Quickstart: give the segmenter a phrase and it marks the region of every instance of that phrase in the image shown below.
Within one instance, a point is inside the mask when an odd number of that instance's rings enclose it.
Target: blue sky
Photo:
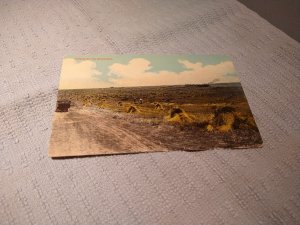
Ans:
[[[102,56],[66,57],[63,64],[61,76],[60,88],[91,88],[117,86],[140,86],[163,85],[169,85],[190,84],[216,82],[240,82],[232,63],[229,57],[212,55],[211,56],[191,55],[100,55]]]

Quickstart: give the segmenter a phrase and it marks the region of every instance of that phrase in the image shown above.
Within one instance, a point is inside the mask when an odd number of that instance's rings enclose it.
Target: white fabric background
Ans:
[[[235,0],[169,1],[148,0],[142,1],[53,0],[49,1],[29,0],[1,0],[0,5],[0,224],[173,224],[300,224],[300,143],[299,139],[300,125],[300,44],[296,42]],[[212,150],[201,152],[177,152],[52,160],[47,157],[47,147],[51,129],[51,120],[55,105],[57,88],[62,59],[65,55],[108,54],[108,53],[205,54],[223,54],[231,56],[240,75],[244,89],[264,140],[264,147],[260,149],[238,150]]]

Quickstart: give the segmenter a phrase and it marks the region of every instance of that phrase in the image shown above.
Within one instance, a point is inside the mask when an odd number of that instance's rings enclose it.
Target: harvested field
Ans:
[[[72,103],[66,119],[59,119],[54,123],[60,123],[58,133],[66,133],[71,132],[64,129],[66,121],[75,125],[75,132],[82,133],[77,135],[86,137],[86,143],[89,143],[89,136],[94,143],[90,154],[101,154],[101,146],[106,143],[104,154],[113,153],[125,153],[136,152],[139,145],[129,145],[126,141],[127,135],[119,137],[117,132],[111,132],[107,126],[103,130],[106,134],[101,135],[101,127],[104,123],[109,125],[113,129],[121,130],[120,133],[131,133],[130,141],[134,143],[143,142],[143,148],[150,151],[181,150],[198,150],[221,147],[226,148],[233,148],[256,147],[262,145],[262,140],[241,86],[237,83],[232,84],[194,85],[143,87],[111,88],[75,90],[59,90],[58,100],[68,100]],[[76,130],[77,122],[81,127],[90,117],[94,117],[91,125],[100,127],[96,133],[90,128]],[[52,141],[57,148],[59,144],[58,138]],[[77,114],[76,120],[72,122],[72,114]],[[135,142],[131,141],[132,135],[138,137]],[[95,153],[97,142],[100,148]],[[107,136],[110,132],[112,137]],[[115,143],[123,143],[118,145]]]

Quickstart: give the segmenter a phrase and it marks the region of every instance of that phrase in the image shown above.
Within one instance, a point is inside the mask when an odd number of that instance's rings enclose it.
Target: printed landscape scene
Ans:
[[[180,150],[193,151],[217,148],[240,148],[259,147],[263,143],[238,77],[235,72],[232,62],[226,56],[110,56],[112,57],[84,58],[68,58],[64,60],[58,94],[56,111],[53,120],[52,132],[49,149],[49,156],[54,157],[115,154]]]

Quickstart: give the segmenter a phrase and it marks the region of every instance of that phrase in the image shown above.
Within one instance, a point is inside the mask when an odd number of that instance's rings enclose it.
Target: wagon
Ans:
[[[58,102],[57,100],[56,108],[56,112],[68,112],[68,108],[69,109],[71,105],[71,101],[67,100],[59,100]]]

